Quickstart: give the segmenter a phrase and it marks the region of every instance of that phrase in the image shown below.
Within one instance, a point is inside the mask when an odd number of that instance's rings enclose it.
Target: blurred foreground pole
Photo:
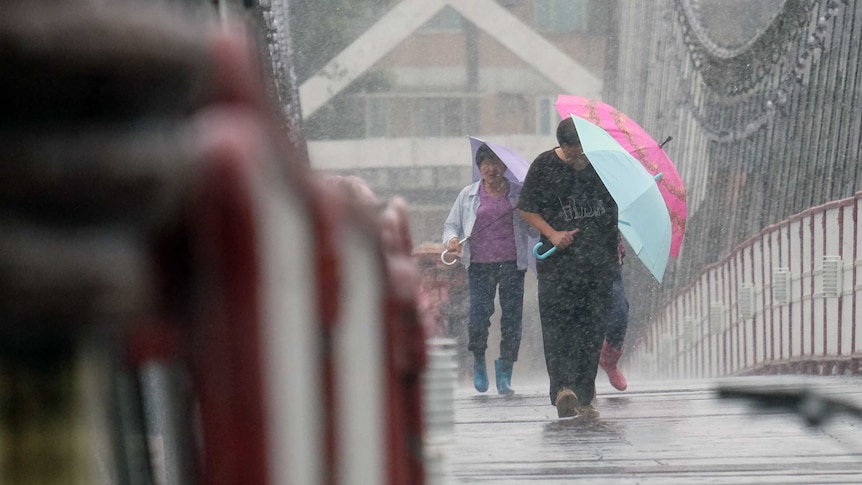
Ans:
[[[175,228],[189,178],[191,151],[181,118],[203,103],[213,90],[205,85],[213,70],[211,56],[202,33],[159,11],[147,8],[130,12],[118,5],[91,6],[91,2],[9,1],[4,2],[0,19],[0,213],[0,483],[154,484],[139,384],[128,347],[132,335],[146,320],[157,320],[179,310],[176,295],[159,294],[154,262],[158,247]],[[167,348],[171,332],[160,332],[161,346]]]
[[[255,341],[253,306],[227,305],[245,314],[227,313],[229,327],[242,329],[244,339],[227,340],[228,334],[199,325],[210,310],[214,269],[191,243],[203,226],[200,218],[218,210],[215,204],[195,213],[203,188],[218,172],[217,160],[206,159],[201,121],[215,110],[236,107],[256,119],[257,132],[247,134],[243,144],[280,136],[266,131],[278,125],[268,111],[247,39],[176,11],[127,2],[37,1],[4,1],[0,25],[0,226],[0,483],[130,483],[265,483],[267,475],[260,376],[255,377],[257,354],[241,343]],[[167,415],[173,442],[153,448],[141,382],[141,366],[157,361],[178,373],[161,381],[170,397],[156,412]],[[168,448],[175,465],[170,476],[151,460],[151,452]],[[274,161],[284,171],[301,158],[285,146],[269,150],[284,157]],[[212,357],[198,346],[206,334],[217,340],[223,352]],[[210,359],[230,362],[243,376],[217,374]],[[236,243],[251,234],[223,234],[219,243],[238,251]],[[301,184],[302,174],[290,176]]]
[[[411,257],[406,204],[400,200],[369,208],[328,196],[309,169],[305,157],[283,129],[279,113],[268,104],[259,61],[246,34],[141,3],[31,0],[8,1],[0,18],[0,192],[0,483],[23,484],[388,484],[423,484],[421,372],[424,366],[424,338],[416,306],[416,269]],[[363,291],[372,298],[351,298]]]

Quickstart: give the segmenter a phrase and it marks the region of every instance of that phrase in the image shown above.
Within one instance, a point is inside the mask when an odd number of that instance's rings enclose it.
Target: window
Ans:
[[[364,100],[365,112],[365,133],[367,137],[408,137],[412,136],[429,137],[441,137],[462,136],[475,131],[478,117],[478,107],[476,98],[468,96],[447,97],[412,95],[360,94],[355,97]]]
[[[535,0],[534,7],[535,20],[537,29],[541,31],[562,33],[584,31],[587,29],[588,0]]]
[[[466,113],[461,99],[455,98],[425,98],[417,100],[419,109],[415,112],[419,122],[415,125],[419,127],[415,134],[419,136],[433,137],[446,136],[462,136],[464,132]]]
[[[555,107],[556,97],[546,96],[537,98],[536,103],[536,130],[538,135],[554,135],[556,132],[556,127],[560,120]]]
[[[425,99],[420,99],[416,100],[416,110],[413,111],[417,121],[416,125],[418,129],[413,134],[424,137],[435,137],[441,135],[442,121],[442,110],[443,106],[439,99],[430,98]]]
[[[384,137],[387,133],[387,103],[385,99],[373,97],[369,97],[367,101],[367,136],[372,137]]]

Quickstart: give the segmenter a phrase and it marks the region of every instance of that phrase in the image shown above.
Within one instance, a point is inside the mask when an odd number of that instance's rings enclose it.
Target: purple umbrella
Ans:
[[[530,163],[515,151],[503,146],[471,136],[469,137],[471,146],[473,164],[473,180],[477,181],[481,178],[475,160],[477,150],[482,144],[486,144],[501,160],[505,164],[507,168],[505,175],[510,181],[514,181],[522,184],[530,165]]]

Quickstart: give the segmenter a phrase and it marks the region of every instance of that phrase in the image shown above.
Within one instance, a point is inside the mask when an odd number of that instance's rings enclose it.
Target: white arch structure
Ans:
[[[493,0],[403,0],[385,15],[373,26],[300,86],[299,91],[303,116],[308,117],[339,93],[441,10],[448,5],[485,32],[560,88],[561,92],[574,93],[587,97],[600,98],[601,80],[558,48]]]

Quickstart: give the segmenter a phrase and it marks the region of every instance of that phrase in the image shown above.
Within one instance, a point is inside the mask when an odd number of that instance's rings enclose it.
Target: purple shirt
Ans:
[[[516,260],[517,254],[514,232],[513,219],[514,212],[506,194],[498,198],[493,197],[484,190],[484,185],[480,184],[478,193],[480,200],[470,242],[471,262],[488,263],[510,261]]]

